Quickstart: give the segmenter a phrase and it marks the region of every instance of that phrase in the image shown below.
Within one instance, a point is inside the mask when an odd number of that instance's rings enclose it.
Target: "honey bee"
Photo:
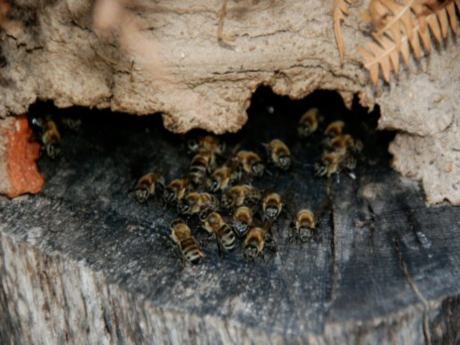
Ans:
[[[163,196],[166,203],[177,203],[181,201],[189,189],[189,182],[188,178],[178,178],[180,179],[175,179],[168,184],[165,189]]]
[[[263,216],[266,221],[272,222],[276,220],[282,211],[283,209],[283,204],[281,196],[277,193],[271,193],[267,195],[263,198],[262,204],[262,208]]]
[[[263,228],[257,227],[252,227],[247,234],[244,243],[244,255],[249,258],[254,258],[262,254],[265,246],[266,236],[266,232]]]
[[[202,226],[208,233],[213,234],[216,238],[218,243],[219,251],[229,251],[235,248],[236,242],[236,237],[230,226],[225,222],[221,215],[217,212],[212,212],[202,217]]]
[[[79,130],[81,127],[82,122],[81,119],[73,117],[61,117],[60,119],[63,126],[73,131],[79,131]]]
[[[245,206],[241,206],[237,208],[233,214],[232,221],[232,225],[235,232],[239,237],[241,237],[245,235],[249,229],[249,228],[253,223],[253,212],[249,207]]]
[[[185,215],[198,215],[203,212],[209,210],[213,210],[217,209],[218,203],[216,197],[208,193],[192,192],[188,192],[181,201],[178,206],[179,212]]]
[[[225,152],[226,147],[225,142],[221,142],[217,137],[209,135],[204,136],[196,137],[189,140],[187,144],[189,151],[193,153],[197,153],[203,151],[211,152],[212,154],[221,155]]]
[[[239,207],[244,205],[253,204],[259,201],[261,197],[260,193],[257,189],[250,185],[239,185],[228,188],[230,189],[226,190],[222,197],[222,206],[227,209]]]
[[[352,136],[348,134],[341,134],[339,135],[334,137],[330,139],[327,143],[328,149],[329,147],[332,151],[339,152],[345,154],[348,150],[353,149],[354,149],[355,143],[355,142]]]
[[[212,173],[211,177],[208,182],[208,186],[211,192],[215,192],[226,189],[229,185],[235,182],[240,178],[239,174],[230,167],[224,164],[223,166],[217,169]]]
[[[234,159],[234,163],[245,173],[250,175],[259,177],[263,175],[265,167],[260,156],[256,153],[252,151],[248,151],[242,150],[237,153]]]
[[[193,184],[198,185],[202,183],[205,178],[208,172],[209,172],[214,168],[215,164],[215,158],[214,154],[208,151],[201,151],[193,157],[190,165],[188,177]]]
[[[164,188],[165,181],[163,176],[155,172],[149,172],[140,178],[137,183],[135,189],[135,194],[138,202],[143,203],[148,200],[149,197],[154,195],[158,191],[162,191]]]
[[[272,236],[270,231],[265,227],[253,226],[248,232],[245,238],[244,243],[244,256],[250,259],[254,259],[259,256],[264,257],[264,251],[269,251],[274,254],[277,251],[276,244]]]
[[[337,152],[332,151],[332,152],[324,152],[321,158],[321,162],[315,165],[315,171],[316,175],[329,177],[335,173],[338,173],[345,156],[343,152]]]
[[[314,213],[309,209],[301,209],[297,214],[293,225],[295,232],[295,237],[299,238],[302,242],[306,242],[311,238],[312,234],[316,227],[316,221]]]
[[[45,148],[47,154],[51,159],[55,159],[59,155],[61,151],[60,146],[61,136],[56,123],[51,118],[47,118],[43,125],[44,130],[41,136],[41,140]]]
[[[282,141],[278,139],[273,139],[267,146],[270,158],[274,165],[279,168],[283,170],[287,170],[290,168],[292,161],[291,157],[291,153],[287,145]]]
[[[343,133],[344,127],[345,127],[345,123],[342,121],[334,121],[329,124],[325,130],[324,134],[328,137],[330,138],[335,137]]]
[[[170,237],[174,243],[178,246],[182,257],[184,261],[194,264],[198,264],[205,255],[204,254],[199,245],[197,240],[193,236],[191,230],[188,225],[181,220],[177,220],[172,223],[170,227],[171,231]]]
[[[319,112],[318,108],[312,108],[307,111],[307,112],[303,114],[298,123],[297,130],[299,137],[304,138],[305,138],[311,135],[318,129],[319,119]]]

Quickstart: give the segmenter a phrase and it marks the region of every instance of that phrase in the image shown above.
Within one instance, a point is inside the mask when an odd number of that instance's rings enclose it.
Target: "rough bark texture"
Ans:
[[[354,59],[355,48],[367,40],[360,26],[360,14],[367,6],[368,0],[353,8],[343,27],[348,56],[341,69],[333,34],[331,13],[332,1],[229,1],[224,24],[224,36],[236,38],[230,45],[218,44],[217,39],[218,16],[223,1],[164,1],[129,13],[139,31],[119,31],[116,38],[98,37],[93,30],[92,6],[90,1],[22,1],[14,1],[12,16],[24,22],[22,33],[7,35],[3,32],[2,51],[8,65],[2,69],[2,82],[0,86],[0,116],[22,113],[37,99],[51,99],[60,107],[79,105],[117,110],[137,114],[163,113],[165,127],[177,133],[198,127],[219,133],[239,130],[247,120],[246,110],[253,92],[260,85],[269,85],[276,93],[296,98],[304,97],[316,89],[338,90],[349,105],[354,94],[358,94],[365,105],[380,104],[382,112],[381,128],[390,128],[403,131],[392,148],[395,159],[395,168],[407,175],[423,180],[429,203],[448,201],[459,204],[459,158],[455,140],[459,136],[458,117],[460,82],[459,45],[449,38],[449,48],[442,47],[420,66],[411,66],[412,72],[403,71],[396,82],[375,93],[369,85],[366,73]],[[413,146],[428,148],[417,153]],[[131,20],[126,20],[122,26],[130,27]],[[446,173],[445,162],[452,168]],[[442,150],[445,157],[439,158]]]
[[[287,141],[298,161],[290,173],[274,173],[254,183],[263,190],[276,190],[284,195],[287,211],[274,226],[277,253],[251,263],[244,259],[240,248],[220,259],[214,240],[205,242],[208,235],[194,228],[196,236],[202,241],[207,260],[195,267],[183,267],[178,256],[165,238],[169,222],[177,216],[174,208],[165,208],[158,199],[140,206],[128,192],[137,177],[152,166],[165,173],[167,180],[185,174],[189,160],[178,139],[159,129],[159,121],[114,117],[111,131],[105,131],[105,115],[84,121],[81,134],[64,133],[61,160],[41,159],[40,166],[48,182],[43,193],[9,200],[0,197],[0,344],[139,344],[143,343],[252,344],[457,344],[459,339],[460,319],[460,240],[460,209],[452,206],[425,207],[421,188],[390,170],[388,155],[371,132],[367,138],[365,156],[355,172],[356,180],[344,175],[331,181],[332,208],[319,219],[317,238],[303,244],[288,241],[290,214],[301,207],[319,208],[327,194],[326,180],[314,176],[311,166],[322,154],[317,140],[306,143],[295,140],[295,119],[308,104],[295,105],[285,102],[290,107],[275,105],[275,114],[269,117],[264,107],[251,117],[240,142],[243,148],[255,148],[268,138],[277,137]],[[288,125],[278,114],[287,113],[292,119]]]

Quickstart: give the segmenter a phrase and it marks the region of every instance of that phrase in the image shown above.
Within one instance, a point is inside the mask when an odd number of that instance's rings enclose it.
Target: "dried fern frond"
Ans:
[[[384,80],[388,82],[392,72],[398,75],[400,67],[399,57],[402,56],[404,64],[408,65],[411,52],[418,61],[425,53],[430,54],[433,40],[439,44],[447,38],[450,28],[454,33],[458,33],[458,22],[456,6],[460,12],[460,0],[447,0],[434,11],[426,5],[426,1],[416,0],[405,0],[404,4],[391,0],[373,0],[370,5],[369,10],[375,29],[373,36],[374,42],[369,43],[366,48],[358,48],[363,58],[363,64],[370,74],[371,80],[374,84],[378,83],[381,69]]]
[[[341,25],[345,18],[348,14],[349,9],[349,5],[353,4],[357,0],[334,0],[333,16],[334,30],[336,42],[340,57],[340,61],[341,65],[343,65],[345,53],[345,48],[343,38],[343,34],[341,29]]]

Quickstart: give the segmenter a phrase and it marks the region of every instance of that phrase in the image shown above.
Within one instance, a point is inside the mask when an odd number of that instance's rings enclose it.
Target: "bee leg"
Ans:
[[[220,239],[216,237],[217,244],[219,257],[222,258],[224,257],[224,252],[225,252],[221,241]]]
[[[312,235],[311,237],[313,241],[317,243],[321,243],[322,241],[322,237],[320,231],[315,231]]]
[[[255,261],[255,257],[251,255],[250,255],[245,251],[243,254],[243,255],[245,259],[246,260],[250,262],[254,262]]]
[[[292,228],[291,227],[288,235],[288,242],[291,243],[297,242],[298,238],[297,237],[294,229]]]
[[[338,172],[335,177],[336,183],[336,184],[340,184],[340,175]]]
[[[164,235],[166,236],[161,236],[161,237],[163,241],[162,241],[168,249],[168,250],[172,252],[172,255],[178,257],[181,261],[182,266],[185,267],[186,265],[186,260],[178,245],[168,236]]]
[[[263,252],[257,257],[260,258],[264,263],[268,261],[268,257],[266,256],[264,252]],[[255,262],[255,257],[254,260]]]
[[[181,252],[180,255],[182,268],[185,268],[187,265],[187,261],[185,257]]]
[[[265,242],[265,247],[272,255],[276,254],[277,250],[276,242],[272,236],[267,236],[266,243]]]
[[[166,210],[168,208],[168,204],[166,200],[162,198],[161,201],[161,207],[164,209],[162,210]]]
[[[269,220],[271,221],[266,220],[268,221],[267,234],[267,239],[271,239],[272,240],[274,235],[273,230],[273,228],[274,220]]]
[[[157,192],[155,194],[159,193],[158,194],[158,198],[159,197],[163,199],[164,193],[166,188],[164,184],[162,183],[158,183],[157,187],[155,188],[157,188]]]
[[[214,236],[213,234],[209,234],[209,236],[207,238],[200,240],[200,246],[204,247],[203,246],[203,244],[206,245],[211,241],[214,240]]]
[[[175,256],[176,256],[180,259],[182,268],[185,268],[187,265],[187,261],[184,255],[177,244],[176,246],[175,244],[174,248],[174,252]]]

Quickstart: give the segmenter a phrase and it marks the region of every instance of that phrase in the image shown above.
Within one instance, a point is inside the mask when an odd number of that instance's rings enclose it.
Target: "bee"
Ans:
[[[163,196],[166,203],[177,203],[181,201],[189,189],[189,185],[190,185],[188,178],[178,178],[180,179],[175,179],[168,184],[165,189]]]
[[[271,193],[267,195],[263,198],[262,205],[262,210],[264,219],[270,222],[272,222],[276,220],[280,214],[283,209],[283,204],[281,196],[277,193]]]
[[[229,185],[239,180],[240,178],[239,174],[230,167],[224,164],[223,166],[217,169],[212,173],[211,177],[208,182],[208,186],[211,192],[215,192],[226,189]]]
[[[253,212],[249,207],[245,206],[241,206],[237,208],[233,214],[232,219],[232,225],[235,232],[239,237],[241,237],[245,235],[249,229],[249,228],[253,223]]]
[[[335,137],[343,133],[344,127],[345,127],[345,123],[342,121],[334,121],[329,124],[325,130],[324,134],[328,137],[330,138]]]
[[[41,136],[41,140],[45,148],[47,154],[51,159],[55,159],[59,155],[61,151],[60,146],[61,136],[56,123],[51,118],[47,118],[43,124],[43,128],[44,130]]]
[[[321,158],[321,162],[315,165],[315,171],[316,175],[329,177],[335,173],[339,172],[340,168],[345,156],[342,152],[337,152],[332,151],[332,152],[324,152]]]
[[[354,170],[356,166],[359,152],[361,152],[363,148],[363,143],[359,140],[355,140],[352,136],[347,134],[337,136],[330,141],[331,150],[337,153],[343,155],[341,165],[349,170]]]
[[[318,117],[319,112],[318,108],[312,108],[307,111],[307,112],[303,114],[299,121],[297,126],[297,130],[299,137],[304,138],[305,138],[313,134],[318,128],[319,120],[319,115]]]
[[[291,157],[291,153],[287,145],[282,141],[278,139],[273,139],[267,146],[270,158],[274,165],[279,168],[283,170],[287,170],[290,168],[292,161]]]
[[[339,135],[334,137],[330,139],[327,143],[328,148],[336,152],[340,152],[344,154],[350,149],[354,150],[355,145],[355,141],[351,135],[347,134],[341,134]]]
[[[249,258],[254,258],[262,254],[265,246],[266,235],[266,231],[262,228],[258,227],[252,227],[247,234],[244,243],[244,255]]]
[[[189,173],[188,177],[193,184],[198,185],[204,180],[208,172],[212,171],[215,165],[215,158],[214,154],[208,151],[201,151],[193,157],[189,169]]]
[[[188,225],[181,220],[175,220],[171,225],[171,232],[170,237],[174,243],[178,246],[182,257],[184,261],[194,264],[198,264],[205,255],[201,249],[197,240],[193,236],[191,230]]]
[[[238,166],[240,170],[247,174],[259,177],[263,175],[265,167],[260,156],[256,153],[252,151],[248,151],[242,150],[237,153],[234,159],[234,163]]]
[[[260,192],[254,187],[250,185],[238,185],[230,188],[226,190],[222,197],[222,206],[227,209],[239,207],[244,205],[253,204],[259,201],[261,197]]]
[[[316,221],[314,213],[309,209],[302,209],[298,211],[298,212],[295,218],[294,224],[293,224],[295,232],[295,236],[299,238],[302,242],[306,242],[311,238],[312,234],[316,227]]]
[[[198,215],[203,212],[207,210],[213,210],[217,209],[218,205],[218,201],[217,201],[216,197],[208,193],[192,192],[188,192],[181,201],[178,206],[180,213],[187,215]]]
[[[73,117],[61,117],[60,119],[63,126],[73,131],[78,132],[81,127],[82,122],[81,119]]]
[[[219,251],[229,251],[235,248],[236,242],[236,237],[230,226],[225,222],[221,215],[217,212],[212,212],[202,217],[202,226],[208,233],[213,234],[216,238],[218,243]]]
[[[164,177],[159,174],[155,172],[149,172],[140,178],[137,183],[135,189],[135,194],[138,202],[143,203],[148,200],[149,197],[155,195],[156,192],[159,191],[161,192],[164,188],[165,182]]]
[[[203,151],[211,152],[212,154],[221,155],[225,152],[226,147],[225,142],[221,142],[217,137],[209,135],[204,136],[192,138],[188,141],[187,145],[189,151],[193,153],[197,153]]]

